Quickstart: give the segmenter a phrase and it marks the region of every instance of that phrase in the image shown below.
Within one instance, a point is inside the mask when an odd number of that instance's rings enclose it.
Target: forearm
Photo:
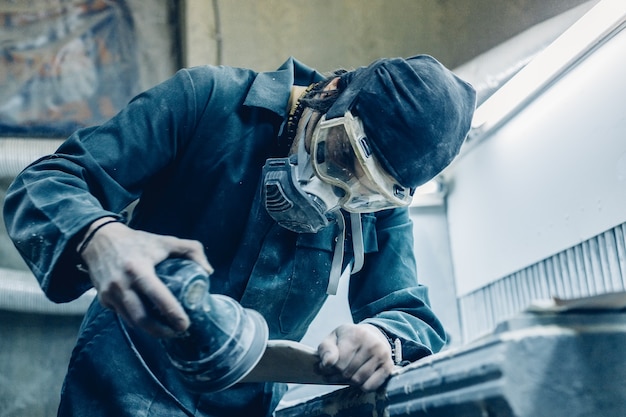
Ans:
[[[19,252],[38,280],[43,290],[50,299],[57,302],[69,301],[77,297],[90,287],[88,277],[77,270],[76,266],[80,261],[76,253],[76,245],[91,222],[106,216],[115,214],[104,210],[94,198],[89,196],[84,189],[77,185],[80,181],[61,167],[56,170],[43,170],[39,167],[31,167],[17,178],[8,190],[4,207],[4,215],[7,231]],[[44,165],[58,164],[59,160],[52,159],[41,162]]]
[[[395,294],[394,297],[401,297],[405,299],[405,303],[399,303],[396,298],[393,306],[381,312],[368,314],[363,311],[356,313],[368,315],[359,322],[373,325],[381,329],[388,338],[391,345],[399,344],[402,360],[412,362],[443,349],[446,341],[445,331],[441,323],[427,304],[420,300],[423,295],[419,293],[426,290],[420,287],[412,290],[407,290],[406,294]]]
[[[378,250],[367,254],[363,270],[350,278],[350,302],[353,319],[356,323],[370,323],[385,331],[391,340],[399,339],[402,344],[403,358],[411,362],[441,349],[445,343],[445,331],[430,307],[427,288],[418,284],[413,245],[412,224],[406,210],[395,210],[378,215],[376,225],[377,246]]]
[[[174,158],[176,150],[182,147],[181,139],[189,136],[185,129],[193,124],[186,109],[188,104],[196,101],[187,94],[188,77],[182,75],[160,85],[136,98],[114,118],[101,126],[78,130],[67,139],[55,153],[37,161],[23,171],[9,188],[5,201],[4,216],[8,232],[22,256],[37,278],[48,297],[55,301],[68,301],[78,296],[90,286],[87,276],[75,269],[80,260],[75,249],[93,222],[107,216],[118,217],[121,210],[138,197],[148,182]],[[166,93],[169,99],[166,104],[159,98]]]
[[[98,231],[109,224],[121,221],[117,217],[107,216],[96,220],[90,224],[80,240],[80,242],[76,248],[77,253],[80,258],[83,258],[83,254],[95,236]]]

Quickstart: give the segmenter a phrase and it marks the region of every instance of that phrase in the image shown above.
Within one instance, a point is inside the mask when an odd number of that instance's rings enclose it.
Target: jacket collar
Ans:
[[[265,108],[277,114],[284,119],[287,115],[287,107],[292,85],[307,86],[312,83],[320,81],[325,78],[322,74],[298,61],[294,57],[290,57],[275,71],[258,73],[250,88],[243,105]]]

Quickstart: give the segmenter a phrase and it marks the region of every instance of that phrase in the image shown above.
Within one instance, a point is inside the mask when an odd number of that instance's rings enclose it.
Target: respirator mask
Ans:
[[[289,157],[268,159],[263,169],[263,179],[262,196],[267,212],[278,224],[287,229],[299,233],[315,233],[324,228],[336,219],[336,213],[339,209],[339,201],[342,195],[330,185],[324,182],[314,173],[309,153],[305,150],[305,140],[306,128],[312,116],[312,111],[308,108],[303,115],[304,128],[302,128],[298,139],[297,152]]]
[[[305,147],[305,134],[313,112],[308,108],[303,115],[304,127],[300,129],[296,153],[290,157],[268,159],[263,169],[262,198],[268,214],[282,227],[298,233],[315,233],[333,222],[337,222],[342,239],[337,242],[343,242],[345,235],[344,219],[340,208],[350,213],[355,259],[351,273],[357,272],[363,264],[363,243],[360,214],[409,205],[412,197],[412,190],[401,186],[385,171],[372,153],[362,122],[348,110],[343,116],[328,120],[324,116],[316,125],[312,135],[309,154]],[[334,294],[341,271],[341,264],[343,257],[343,244],[338,243],[335,248],[328,293]]]
[[[400,185],[390,176],[384,170],[373,154],[362,124],[360,120],[348,110],[344,116],[328,120],[323,116],[315,128],[310,145],[311,153],[305,150],[305,136],[306,128],[301,129],[297,153],[289,157],[268,159],[263,169],[263,200],[268,213],[281,226],[298,233],[315,233],[336,219],[335,212],[342,208],[351,213],[365,213],[409,205],[412,191]],[[308,110],[303,116],[305,125],[309,123],[312,111]]]

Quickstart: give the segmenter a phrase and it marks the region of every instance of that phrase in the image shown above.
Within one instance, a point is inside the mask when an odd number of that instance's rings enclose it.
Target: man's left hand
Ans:
[[[338,327],[326,337],[318,347],[318,354],[320,358],[320,372],[328,382],[335,383],[345,382],[351,385],[358,386],[364,391],[373,391],[377,389],[387,380],[394,368],[391,353],[391,348],[386,338],[379,329],[372,325],[363,323],[364,324],[345,324]]]

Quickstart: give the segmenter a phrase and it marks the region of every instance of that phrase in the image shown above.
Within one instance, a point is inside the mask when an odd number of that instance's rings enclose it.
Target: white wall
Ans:
[[[461,337],[458,308],[455,302],[456,292],[454,271],[452,265],[445,204],[425,207],[411,207],[411,218],[414,224],[414,242],[418,276],[419,283],[428,286],[431,307],[444,326],[449,337],[449,345],[456,345],[461,343]]]
[[[554,254],[626,221],[626,108],[623,101],[626,96],[626,31],[622,31],[609,43],[593,53],[534,101],[458,161],[454,169],[451,191],[448,197],[448,215],[452,254],[457,283],[457,295],[462,296],[502,277]]]

